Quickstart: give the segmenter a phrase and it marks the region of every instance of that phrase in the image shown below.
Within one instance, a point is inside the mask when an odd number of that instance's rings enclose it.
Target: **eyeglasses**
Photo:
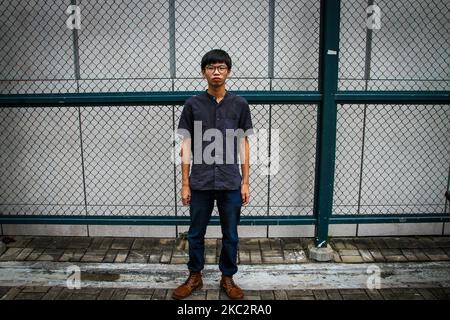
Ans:
[[[227,71],[228,69],[229,68],[225,65],[221,65],[217,66],[207,65],[205,68],[207,72],[214,73],[214,72],[216,69],[220,72],[218,73],[223,73]]]

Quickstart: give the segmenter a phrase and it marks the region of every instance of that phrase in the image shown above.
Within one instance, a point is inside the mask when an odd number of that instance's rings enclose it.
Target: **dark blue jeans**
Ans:
[[[191,190],[190,216],[191,222],[188,234],[189,250],[189,256],[188,269],[193,272],[200,272],[204,267],[204,239],[206,231],[214,206],[214,200],[217,200],[217,206],[219,211],[222,234],[222,247],[219,262],[219,268],[223,275],[227,276],[231,276],[237,272],[237,253],[239,240],[237,227],[239,223],[242,204],[241,195],[241,189],[236,190]]]

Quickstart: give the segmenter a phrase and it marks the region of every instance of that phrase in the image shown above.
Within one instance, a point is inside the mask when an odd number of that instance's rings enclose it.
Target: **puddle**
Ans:
[[[90,281],[115,281],[119,279],[121,275],[117,274],[105,273],[97,273],[85,272],[81,272],[81,280]]]

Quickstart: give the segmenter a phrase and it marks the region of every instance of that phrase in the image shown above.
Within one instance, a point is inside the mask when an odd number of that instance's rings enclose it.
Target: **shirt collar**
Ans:
[[[211,93],[210,95],[207,89],[205,92],[209,99],[214,100],[212,101],[216,102],[216,100],[215,96],[211,95]],[[228,90],[225,90],[225,94],[222,100],[222,101],[225,100],[225,99],[228,95]]]

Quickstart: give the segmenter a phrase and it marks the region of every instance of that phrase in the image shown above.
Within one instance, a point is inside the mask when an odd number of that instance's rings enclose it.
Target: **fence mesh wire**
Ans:
[[[0,143],[2,151],[0,155],[0,206],[2,214],[68,214],[75,215],[84,213],[83,179],[81,165],[78,113],[77,108],[67,108],[50,107],[46,108],[0,108]]]
[[[172,136],[181,114],[182,106],[117,106],[119,107],[41,108],[0,108],[0,143],[2,147],[0,185],[0,213],[5,214],[128,215],[152,215],[157,216],[188,215],[188,207],[182,206],[179,196],[181,177],[180,166],[172,161],[174,154],[180,151],[172,148]],[[251,171],[252,191],[252,204],[243,209],[243,215],[281,215],[312,214],[315,159],[315,141],[317,105],[251,105],[255,132],[265,130],[266,143],[260,142],[258,134],[249,140],[252,146],[251,157],[256,159]],[[256,157],[269,153],[268,146],[274,144],[277,135],[280,142],[279,161],[273,164],[273,175],[268,175],[260,170],[268,165],[267,159],[257,160]],[[302,152],[298,153],[296,148],[301,148]]]
[[[202,55],[213,48],[222,48],[228,51],[233,58],[234,65],[232,76],[229,80],[230,90],[317,90],[319,22],[319,2],[310,0],[292,1],[187,1],[155,0],[107,1],[67,0],[63,2],[24,1],[4,1],[0,3],[1,18],[0,93],[44,93],[197,90],[205,87],[200,71],[200,60]],[[80,28],[70,29],[65,23],[76,11],[66,11],[73,1],[80,9]]]
[[[450,18],[450,2],[441,0],[421,1],[417,0],[400,2],[392,0],[376,1],[359,1],[341,0],[341,7],[339,78],[339,90],[450,90],[449,82],[448,57],[449,43],[448,22]]]
[[[341,105],[338,109],[336,163],[336,173],[334,189],[334,212],[340,214],[441,213],[445,212],[447,181],[449,166],[449,136],[450,110],[448,105]]]

